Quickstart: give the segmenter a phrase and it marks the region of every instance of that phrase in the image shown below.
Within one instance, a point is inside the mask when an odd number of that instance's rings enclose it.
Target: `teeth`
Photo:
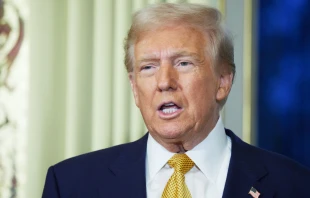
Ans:
[[[162,113],[169,114],[170,114],[175,112],[179,109],[175,108],[169,108],[161,110],[164,112]]]
[[[164,105],[165,106],[174,106],[175,104],[171,102]]]

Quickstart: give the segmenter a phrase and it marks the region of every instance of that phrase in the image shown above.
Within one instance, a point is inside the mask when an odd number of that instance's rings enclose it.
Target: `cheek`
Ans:
[[[196,75],[194,76],[193,76],[189,79],[186,80],[187,84],[185,84],[185,88],[196,96],[207,96],[207,95],[209,96],[208,100],[213,93],[215,97],[216,84],[215,81],[212,77],[213,76],[202,76]]]
[[[152,105],[152,103],[154,96],[155,90],[156,92],[156,87],[152,81],[153,80],[138,80],[137,83],[137,94],[139,99],[140,107],[148,107]],[[143,110],[142,108],[141,110]]]
[[[210,79],[205,78],[201,79],[196,79],[191,81],[192,83],[186,87],[187,91],[187,98],[189,105],[193,107],[192,110],[198,112],[205,111],[205,109],[209,109],[211,106],[216,104],[216,87],[214,82]]]

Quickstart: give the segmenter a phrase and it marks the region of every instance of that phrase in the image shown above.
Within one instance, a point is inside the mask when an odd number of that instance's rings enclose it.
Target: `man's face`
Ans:
[[[144,33],[139,39],[135,45],[134,56],[134,71],[129,75],[136,103],[141,112],[147,127],[152,136],[160,143],[164,144],[169,143],[185,143],[191,140],[193,145],[197,144],[205,138],[215,125],[219,115],[219,108],[218,101],[222,99],[226,96],[220,89],[221,82],[220,77],[211,65],[212,60],[206,53],[207,40],[202,32],[188,26],[175,26],[171,27],[162,28]]]

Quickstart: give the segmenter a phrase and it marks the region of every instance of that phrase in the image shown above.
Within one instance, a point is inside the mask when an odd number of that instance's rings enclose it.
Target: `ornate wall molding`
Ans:
[[[24,16],[20,13],[21,8],[25,8],[26,2],[21,0],[0,0],[0,197],[8,197],[12,198],[21,197],[22,193],[18,191],[25,180],[25,167],[26,119],[27,100],[28,96],[27,92],[28,88],[28,70],[27,51],[25,46],[23,46],[24,40],[24,34],[25,30],[24,25]]]

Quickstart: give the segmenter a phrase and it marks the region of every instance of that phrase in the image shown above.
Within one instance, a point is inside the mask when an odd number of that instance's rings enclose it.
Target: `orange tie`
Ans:
[[[168,162],[169,165],[174,168],[174,172],[170,178],[163,192],[162,197],[163,198],[191,198],[191,195],[189,190],[185,182],[185,174],[194,166],[194,162],[185,154],[175,154]]]

